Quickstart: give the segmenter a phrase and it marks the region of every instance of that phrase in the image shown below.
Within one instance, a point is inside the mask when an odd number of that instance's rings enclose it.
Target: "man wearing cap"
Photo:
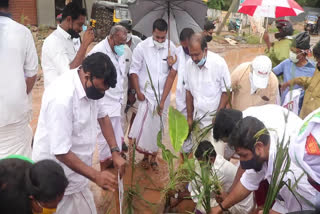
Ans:
[[[312,77],[299,77],[291,80],[283,84],[282,87],[283,90],[287,88],[291,85],[299,85],[304,88],[305,92],[304,98],[302,106],[300,113],[300,117],[303,119],[310,113],[316,109],[320,106],[320,43],[319,41],[313,49],[313,54],[315,58],[317,61],[317,68]]]
[[[233,93],[232,102],[232,108],[242,111],[252,106],[259,106],[267,104],[275,104],[279,103],[279,99],[278,80],[276,76],[272,72],[272,63],[268,56],[258,56],[251,62],[247,62],[240,65],[231,73],[232,89]]]
[[[314,201],[313,201],[319,212],[320,210],[320,145],[320,107],[318,109],[309,114],[305,119],[295,140],[291,142],[289,150],[290,155],[292,160],[295,164],[303,169],[307,173],[309,183],[317,190],[317,194]]]
[[[279,40],[273,43],[270,42],[269,33],[266,31],[264,35],[264,41],[265,41],[267,45],[267,50],[266,48],[265,52],[272,62],[272,67],[274,67],[289,57],[289,52],[292,42],[292,36],[294,31],[291,23],[287,20],[277,20],[276,22],[276,26],[279,31],[279,32],[275,34],[275,38]]]
[[[121,109],[124,96],[126,92],[123,90],[123,86],[124,78],[127,77],[126,68],[125,47],[127,36],[127,30],[123,26],[119,25],[114,25],[110,31],[110,35],[96,45],[89,53],[89,55],[95,53],[100,52],[104,53],[109,56],[112,62],[116,69],[117,73],[117,83],[115,88],[110,89],[106,91],[104,96],[101,101],[103,107],[107,112],[113,127],[118,147],[121,152],[124,136],[123,129],[121,125]],[[104,170],[110,166],[112,162],[112,154],[109,147],[104,138],[101,131],[99,131],[98,136],[98,147],[100,162],[101,169]]]
[[[277,76],[282,75],[285,83],[297,77],[312,77],[314,73],[315,69],[315,65],[310,61],[307,58],[309,52],[310,46],[310,36],[307,32],[303,32],[296,36],[293,41],[292,46],[290,50],[290,54],[289,59],[286,59],[273,69],[273,71]],[[281,104],[283,104],[286,96],[290,89],[287,89],[282,92],[281,97]],[[302,88],[295,84],[292,89]],[[299,99],[303,99],[303,94],[301,94]]]
[[[200,128],[206,127],[212,123],[212,113],[226,107],[228,102],[228,97],[227,90],[231,88],[231,81],[228,67],[224,59],[218,55],[208,50],[206,39],[202,35],[197,33],[198,34],[193,34],[189,41],[189,52],[191,59],[189,59],[186,65],[185,78],[187,113],[187,119],[190,128],[194,120],[204,117],[200,122]],[[219,154],[223,155],[224,151],[224,144],[221,142],[214,143],[215,149]],[[212,132],[208,133],[208,140],[213,143]]]

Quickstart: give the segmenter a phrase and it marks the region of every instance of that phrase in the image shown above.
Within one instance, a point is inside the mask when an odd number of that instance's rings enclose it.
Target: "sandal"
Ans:
[[[158,172],[159,171],[159,167],[157,162],[155,160],[154,162],[150,162],[150,167],[151,165],[152,170]]]
[[[149,160],[150,159],[146,157],[144,158],[143,159],[140,163],[143,168],[145,169],[149,169],[150,165]]]

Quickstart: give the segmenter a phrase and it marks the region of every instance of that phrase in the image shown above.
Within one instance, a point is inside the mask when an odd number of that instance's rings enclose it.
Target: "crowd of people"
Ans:
[[[194,121],[199,120],[200,129],[213,127],[197,146],[188,138],[180,151],[188,157],[195,157],[197,163],[208,162],[223,185],[221,195],[212,195],[211,214],[218,214],[228,210],[234,214],[253,213],[263,208],[275,165],[280,140],[290,141],[289,147],[291,160],[289,171],[283,178],[285,182],[296,183],[292,186],[284,186],[280,190],[269,213],[286,213],[308,211],[318,214],[320,206],[320,135],[319,127],[320,119],[320,41],[311,52],[310,37],[306,31],[294,36],[291,22],[277,19],[276,24],[279,31],[276,35],[277,41],[271,43],[267,33],[263,36],[267,45],[265,54],[257,56],[251,61],[239,65],[231,72],[224,58],[208,49],[208,43],[212,38],[214,23],[206,22],[203,32],[195,32],[190,28],[184,28],[180,34],[180,45],[167,40],[168,26],[165,20],[159,18],[153,22],[152,35],[144,40],[132,34],[132,24],[130,20],[124,20],[112,27],[108,36],[90,49],[96,35],[91,27],[84,27],[87,11],[72,2],[64,7],[58,27],[43,41],[41,63],[44,79],[44,91],[35,135],[29,125],[32,117],[31,92],[37,78],[39,60],[32,35],[29,29],[13,20],[9,12],[9,0],[0,1],[0,66],[3,73],[0,86],[0,214],[34,213],[81,214],[98,213],[89,186],[89,180],[105,190],[117,191],[118,177],[108,170],[113,167],[117,169],[120,177],[125,174],[127,145],[125,141],[126,133],[136,146],[136,150],[144,155],[140,166],[157,173],[159,169],[157,158],[158,153],[157,136],[167,118],[172,88],[177,77],[177,83],[175,97],[176,107],[185,117],[191,131]],[[93,154],[97,144],[101,170],[92,167]],[[195,213],[205,213],[202,207],[197,205]],[[187,188],[191,195],[194,191],[191,182]],[[230,159],[239,160],[237,165],[231,163]],[[316,62],[309,59],[312,52]]]

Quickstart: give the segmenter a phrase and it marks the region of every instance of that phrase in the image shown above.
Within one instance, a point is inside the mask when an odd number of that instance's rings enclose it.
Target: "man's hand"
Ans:
[[[143,93],[139,92],[137,92],[137,97],[139,101],[144,101],[145,99],[145,97]]]
[[[289,80],[288,82],[282,84],[281,87],[281,92],[285,91],[290,85],[291,84]]]
[[[135,94],[129,93],[128,98],[128,104],[132,106],[136,101],[136,99]]]
[[[113,192],[117,189],[117,180],[116,176],[112,173],[108,171],[104,171],[98,172],[97,170],[97,173],[95,177],[94,182],[95,183],[102,188],[106,190],[109,190]]]
[[[222,192],[220,195],[216,195],[216,197],[215,198],[218,203],[222,203],[227,196],[228,194],[226,192]]]
[[[92,27],[88,27],[88,28],[84,34],[82,44],[86,45],[84,46],[89,46],[94,40],[95,36],[94,38],[94,33]]]
[[[161,103],[160,104],[157,108],[158,115],[161,116],[163,112],[164,105],[165,104]]]
[[[222,214],[223,212],[219,206],[215,206],[217,207],[211,208],[210,214]]]
[[[126,162],[121,156],[119,152],[113,152],[112,155],[113,165],[114,163],[115,168],[117,168],[120,174],[120,177],[122,177],[125,173]]]
[[[167,59],[168,66],[171,67],[175,64],[177,60],[177,56],[175,54],[175,57],[171,56],[168,56]]]

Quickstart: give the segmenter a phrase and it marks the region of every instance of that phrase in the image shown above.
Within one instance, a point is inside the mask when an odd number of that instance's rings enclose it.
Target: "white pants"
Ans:
[[[89,186],[87,186],[81,191],[80,192],[69,195],[64,195],[63,199],[62,200],[58,205],[57,211],[56,214],[97,214],[96,207],[94,201],[93,195],[89,188]]]
[[[7,157],[9,155],[15,154],[18,155],[22,155],[31,158],[32,152],[31,146],[33,134],[32,129],[29,124],[30,120],[30,116],[27,112],[25,116],[19,123],[10,124],[6,126],[0,127],[0,159]]]
[[[99,157],[100,161],[104,161],[111,158],[112,156],[110,148],[103,135],[100,129],[99,128],[98,141],[98,147]],[[122,144],[124,137],[123,131],[122,130],[121,117],[110,117],[110,121],[111,121],[115,137],[117,144],[121,152],[122,148]]]

